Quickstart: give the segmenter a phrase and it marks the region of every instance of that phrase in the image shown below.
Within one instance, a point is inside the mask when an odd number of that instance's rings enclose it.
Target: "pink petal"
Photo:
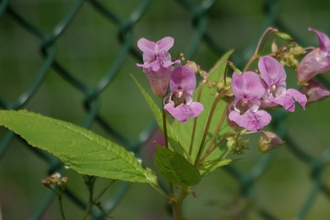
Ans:
[[[235,96],[238,99],[246,98],[247,99],[257,99],[261,98],[264,94],[265,92],[265,88],[262,81],[258,74],[254,73],[255,72],[247,71],[249,72],[245,72],[241,75],[237,73],[234,72],[232,78],[232,89]]]
[[[194,91],[196,87],[196,78],[195,74],[192,69],[187,66],[176,66],[172,72],[172,73],[170,81],[170,89],[171,93],[175,92],[179,90],[185,90],[183,91],[191,96]]]
[[[270,101],[274,102],[282,106],[287,110],[291,112],[294,112],[295,108],[294,100],[296,100],[302,107],[304,109],[307,102],[307,99],[305,95],[294,89],[289,89],[285,92],[284,92],[279,96],[275,98],[271,96],[268,97]]]
[[[326,54],[322,53],[320,49],[316,48],[307,54],[300,62],[297,69],[297,75],[298,81],[300,85],[304,85],[315,76],[318,74],[320,74],[330,70],[330,56],[326,56]]]
[[[313,32],[317,34],[318,36],[318,37],[320,48],[323,51],[330,52],[330,40],[328,36],[322,32],[319,31],[311,28],[308,28],[308,30]]]
[[[305,106],[307,102],[307,98],[306,95],[305,95],[298,91],[294,89],[288,89],[287,92],[289,94],[300,104],[303,109],[305,109]]]
[[[269,56],[259,58],[258,67],[263,78],[269,87],[270,86],[274,84],[278,86],[282,86],[286,87],[286,73],[282,65],[274,58]]]
[[[269,100],[282,106],[287,110],[291,112],[293,112],[295,109],[294,101],[292,95],[289,94],[285,92],[284,91],[281,95],[275,98],[272,96],[268,96]]]
[[[155,55],[155,51],[156,43],[148,40],[144,38],[140,38],[142,39],[138,40],[137,45],[140,50],[145,53],[146,52],[154,53]]]
[[[260,110],[256,112],[249,110],[242,115],[241,116],[239,112],[235,111],[230,112],[228,118],[232,121],[236,122],[239,126],[251,131],[259,131],[264,127],[270,123],[271,119],[271,118],[270,114],[263,110]]]
[[[160,51],[159,54],[159,58],[161,62],[161,65],[166,68],[175,64],[179,64],[180,62],[180,60],[176,60],[173,62],[172,62],[170,53],[166,51]]]
[[[166,104],[164,107],[164,109],[170,113],[174,118],[182,122],[182,123],[186,123],[188,117],[191,118],[197,117],[204,109],[204,108],[202,104],[197,102],[194,102],[189,105],[182,104],[176,107],[171,103]]]
[[[167,111],[176,119],[182,122],[182,123],[186,123],[187,121],[187,115],[185,109],[181,106],[184,106],[181,104],[180,106],[174,107],[175,106],[171,103],[169,103],[165,105],[164,108]]]
[[[172,46],[173,48],[174,43],[174,39],[171,37],[164,37],[164,38],[156,42],[156,43],[158,46],[158,52],[164,51],[168,51]]]
[[[194,118],[198,116],[204,109],[203,105],[201,103],[197,102],[193,102],[187,107],[189,108],[189,112],[190,118]]]
[[[155,52],[153,51],[145,51],[143,54],[143,60],[145,64],[150,63],[155,61],[157,57],[156,56]]]

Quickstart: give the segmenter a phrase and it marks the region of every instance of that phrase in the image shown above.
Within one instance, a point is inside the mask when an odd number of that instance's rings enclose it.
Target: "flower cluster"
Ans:
[[[304,110],[307,103],[315,102],[330,96],[330,92],[325,87],[322,83],[318,82],[314,79],[315,76],[330,70],[330,39],[322,32],[310,28],[309,30],[317,34],[320,46],[311,51],[299,62],[295,56],[304,54],[307,50],[297,45],[289,50],[283,48],[268,55],[262,56],[258,58],[258,69],[254,71],[246,71],[242,73],[235,71],[232,76],[231,83],[231,92],[235,97],[228,104],[228,113],[229,125],[235,127],[239,126],[249,131],[257,132],[260,131],[271,122],[271,116],[266,110],[272,108],[282,107],[290,112],[295,112],[295,100]],[[168,51],[174,44],[174,39],[170,37],[166,37],[154,43],[143,38],[138,41],[138,46],[143,53],[144,64],[137,64],[137,66],[142,68],[148,79],[151,89],[155,95],[164,97],[164,109],[176,119],[186,124],[188,118],[193,118],[198,116],[202,112],[204,108],[202,104],[198,102],[193,102],[192,95],[196,87],[196,81],[195,72],[198,72],[194,62],[187,61],[180,65],[174,67],[174,65],[179,64],[179,60],[172,61],[171,56]],[[283,65],[296,68],[298,84],[301,85],[300,91],[287,87],[286,81],[287,75]],[[168,85],[170,86],[170,93],[166,96]],[[207,81],[204,77],[205,74],[201,76]]]
[[[233,104],[233,108],[228,116],[230,120],[236,122],[239,126],[251,131],[258,131],[271,122],[271,115],[263,109],[268,108],[273,108],[281,106],[292,113],[295,109],[294,100],[296,100],[304,109],[307,102],[306,96],[294,89],[286,89],[286,73],[283,67],[276,59],[269,56],[264,56],[259,59],[258,66],[261,77],[256,73],[251,71],[245,72],[241,75],[235,72],[232,77],[232,89],[235,96],[235,100]]]
[[[179,60],[171,62],[171,56],[168,51],[174,45],[174,39],[170,37],[166,37],[156,42],[156,43],[143,38],[138,41],[138,47],[143,53],[144,64],[137,64],[138,67],[142,67],[145,74],[149,82],[151,89],[156,96],[165,96],[169,85],[170,87],[170,92],[164,99],[164,109],[170,113],[174,118],[186,124],[188,118],[193,118],[198,116],[204,109],[202,104],[198,102],[193,102],[192,95],[196,87],[196,76],[194,70],[188,65],[172,67],[175,64],[180,64]]]

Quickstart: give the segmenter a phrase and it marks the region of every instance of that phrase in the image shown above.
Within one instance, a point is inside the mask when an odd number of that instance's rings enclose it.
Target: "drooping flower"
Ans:
[[[174,68],[174,69],[171,75],[170,82],[170,93],[164,100],[164,105],[165,103],[164,109],[170,113],[173,117],[183,123],[187,123],[187,118],[193,118],[198,116],[202,112],[204,108],[202,104],[198,102],[193,102],[192,95],[196,87],[196,78],[195,74],[192,69],[187,66],[178,66]]]
[[[264,85],[260,77],[255,72],[249,71],[245,72],[241,75],[235,72],[233,73],[232,80],[232,89],[235,99],[232,110],[228,116],[229,120],[233,121],[239,125],[239,126],[251,131],[259,131],[265,126],[269,124],[271,120],[270,114],[263,110],[259,109],[261,104],[261,98],[266,92]]]
[[[292,112],[295,110],[294,99],[305,109],[305,105],[307,101],[306,96],[302,94],[298,91],[294,89],[286,89],[286,73],[283,67],[276,59],[269,56],[259,58],[258,67],[263,79],[266,84],[266,92],[263,98],[262,106],[263,108],[268,107],[275,107],[279,105],[283,106],[288,111]]]
[[[155,95],[159,96],[163,96],[166,94],[168,86],[171,73],[173,69],[172,65],[176,64],[180,62],[179,60],[172,62],[170,53],[167,51],[172,47],[174,43],[174,39],[171,37],[166,37],[156,42],[153,42],[143,38],[140,39],[137,44],[139,49],[143,52],[143,58],[144,64],[135,64],[139,67],[142,67],[144,73],[145,73],[152,91]]]
[[[310,52],[303,58],[298,66],[297,73],[298,83],[303,86],[303,85],[307,85],[307,82],[317,75],[326,72],[330,70],[330,40],[327,35],[321,32],[311,28],[307,29],[317,34],[319,43],[319,48],[315,48]]]
[[[308,86],[302,86],[299,91],[307,96],[307,103],[312,103],[318,101],[320,101],[330,96],[330,91],[328,91],[326,87],[323,84],[312,79],[309,81],[308,82]]]

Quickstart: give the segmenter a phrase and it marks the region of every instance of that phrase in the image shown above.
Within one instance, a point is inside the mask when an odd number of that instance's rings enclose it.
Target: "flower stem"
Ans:
[[[174,199],[171,204],[172,205],[173,217],[174,220],[181,220],[183,219],[182,208],[182,203],[186,196],[189,194],[187,190],[181,189],[179,193],[178,193]]]
[[[162,102],[162,111],[163,109],[162,113],[163,125],[164,138],[165,144],[165,148],[169,149],[168,144],[168,138],[167,131],[166,114],[166,110],[164,108],[164,102]],[[173,185],[170,181],[169,184],[170,194],[171,198],[174,194],[174,190]]]
[[[219,102],[222,97],[223,93],[223,91],[221,91],[216,98],[213,104],[209,114],[207,122],[205,126],[203,135],[198,152],[194,165],[195,166],[197,166],[198,163],[202,153],[204,144],[207,136],[208,132],[213,116],[215,110],[218,102]]]
[[[257,55],[260,50],[262,49],[265,44],[265,43],[269,37],[271,33],[276,31],[278,30],[272,27],[270,27],[266,29],[263,33],[258,42],[258,45],[257,46],[254,54]],[[264,38],[267,38],[265,41]]]
[[[208,147],[206,149],[205,154],[202,158],[201,160],[197,165],[197,167],[200,162],[201,162],[206,158],[205,155],[207,155],[207,156],[215,150],[217,148],[212,148],[212,144],[213,145],[216,138],[220,130],[227,115],[227,107],[226,107],[219,122],[215,131],[214,132],[209,144],[208,143]]]
[[[255,59],[259,57],[258,56],[257,54],[253,54],[246,65],[243,70],[243,72],[246,72],[247,70]]]
[[[164,138],[165,144],[165,148],[168,148],[168,140],[167,131],[166,116],[166,110],[164,108],[164,102],[162,102],[162,111],[163,109],[162,113],[163,125]]]
[[[93,196],[94,186],[96,179],[96,177],[92,176],[85,175],[84,177],[86,186],[87,186],[89,193],[89,202],[84,214],[83,220],[87,219],[88,216],[90,211],[94,204],[93,200]]]
[[[253,61],[257,58],[258,58],[258,54],[261,49],[262,49],[265,44],[266,41],[272,32],[274,32],[278,30],[269,26],[263,33],[258,42],[258,44],[254,53],[251,57],[248,62],[244,68],[243,72],[246,72],[247,70],[250,66]],[[265,41],[264,39],[265,37],[266,39]]]
[[[191,138],[189,149],[189,156],[191,156],[192,152],[193,146],[195,135],[196,128],[197,122],[198,117],[195,117],[194,120],[193,128]],[[197,102],[200,102],[201,97],[202,89],[206,82],[206,80],[203,80],[200,85],[199,87],[198,94]]]
[[[57,195],[59,196],[58,197],[60,209],[61,215],[63,220],[65,220],[64,210],[63,209],[62,197],[62,193],[61,193]]]

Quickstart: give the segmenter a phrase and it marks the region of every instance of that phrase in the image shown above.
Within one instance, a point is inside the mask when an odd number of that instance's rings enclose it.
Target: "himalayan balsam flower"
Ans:
[[[156,42],[153,42],[143,38],[140,39],[137,44],[138,48],[143,52],[143,58],[144,64],[135,64],[139,67],[142,67],[144,73],[145,73],[152,91],[155,95],[159,96],[163,96],[166,94],[168,86],[171,73],[173,69],[172,65],[180,62],[179,60],[172,62],[170,53],[167,51],[174,45],[174,39],[171,37],[166,37]]]
[[[164,108],[167,111],[176,119],[183,123],[187,123],[187,118],[193,118],[198,116],[202,112],[204,108],[202,104],[198,102],[193,102],[192,95],[196,87],[196,78],[195,74],[192,69],[187,66],[177,66],[173,71],[170,80],[170,93],[164,100],[165,105]]]
[[[276,59],[269,56],[265,56],[260,58],[258,64],[259,70],[266,85],[266,92],[264,96],[264,100],[262,104],[263,107],[275,107],[279,105],[283,106],[288,111],[292,112],[295,110],[294,99],[305,109],[305,105],[307,101],[306,96],[302,94],[298,91],[294,89],[286,89],[286,73],[283,67]]]
[[[249,72],[245,72],[241,75],[235,72],[233,73],[232,80],[232,88],[235,98],[233,106],[233,110],[228,115],[229,120],[233,121],[239,125],[239,126],[251,131],[259,131],[265,126],[269,124],[271,120],[270,114],[263,110],[260,110],[261,100],[266,91],[263,83],[259,75],[251,71],[247,71]]]
[[[298,67],[297,72],[298,83],[301,85],[307,85],[309,80],[311,80],[315,75],[323,73],[330,70],[330,39],[323,33],[314,29],[310,28],[308,30],[313,32],[317,34],[320,46],[319,48],[316,48],[306,55],[301,61]]]

